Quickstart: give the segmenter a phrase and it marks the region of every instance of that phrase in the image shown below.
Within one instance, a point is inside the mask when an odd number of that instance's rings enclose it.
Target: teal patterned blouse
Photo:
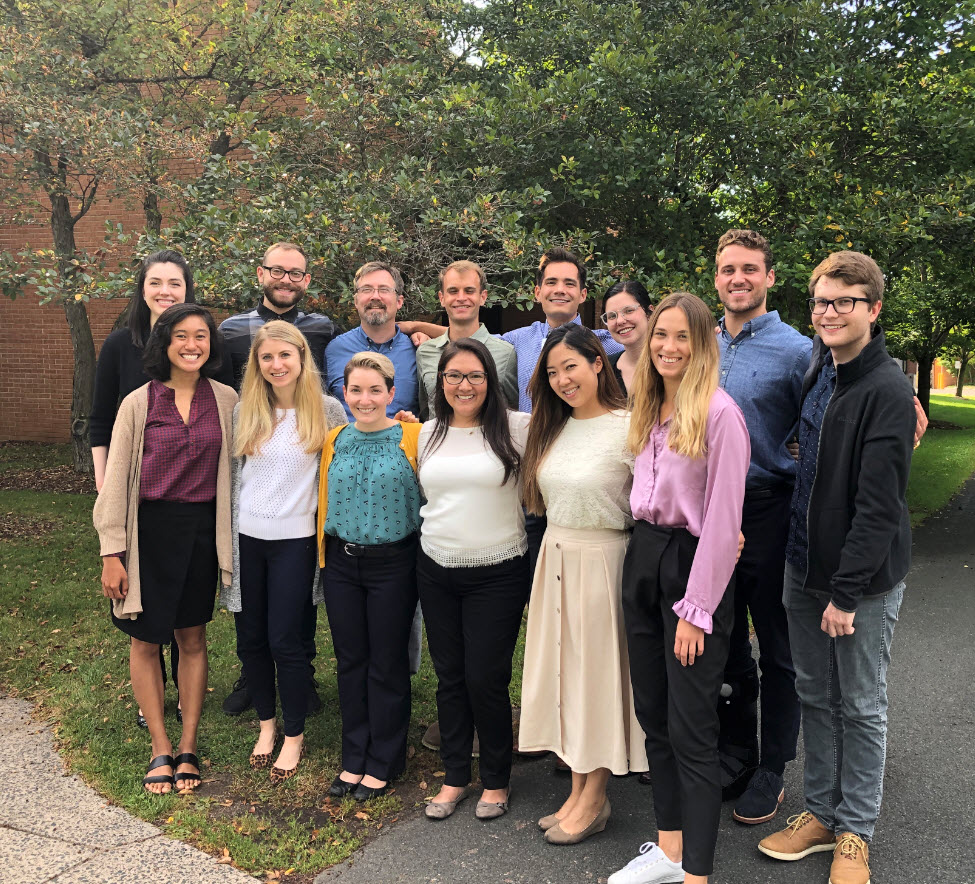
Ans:
[[[421,497],[415,472],[400,446],[403,428],[398,424],[381,431],[363,433],[350,424],[336,437],[334,456],[328,470],[328,504],[324,533],[358,544],[380,544],[398,541],[417,531],[420,524]]]

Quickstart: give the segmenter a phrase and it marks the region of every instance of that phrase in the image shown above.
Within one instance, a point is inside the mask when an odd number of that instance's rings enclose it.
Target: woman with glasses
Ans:
[[[609,363],[624,396],[632,384],[633,375],[645,342],[650,317],[653,308],[649,294],[644,286],[637,280],[627,280],[614,284],[606,293],[603,300],[604,312],[600,318],[614,340],[623,346],[624,350],[609,357]]]
[[[534,576],[526,637],[519,747],[525,751],[553,751],[571,767],[572,791],[560,808],[538,821],[549,844],[574,844],[605,828],[611,809],[605,790],[610,775],[647,770],[642,731],[634,715],[627,649],[620,600],[622,565],[632,523],[629,507],[633,457],[627,453],[628,414],[622,410],[623,400],[596,334],[577,324],[566,324],[549,333],[530,384],[533,411],[523,464],[524,501],[529,514],[546,514],[548,520]]]
[[[260,327],[254,337],[241,389],[241,401],[234,413],[234,463],[232,489],[235,554],[233,584],[221,601],[234,614],[238,651],[261,729],[249,758],[252,769],[270,768],[270,781],[277,784],[293,776],[304,753],[304,727],[311,668],[303,643],[304,624],[314,621],[313,590],[318,584],[315,532],[319,460],[327,430],[345,423],[345,412],[335,398],[322,395],[320,377],[306,339],[292,323],[275,319]],[[271,764],[278,737],[275,681],[283,718],[283,740],[277,759]]]
[[[433,410],[438,417],[422,425],[418,477],[425,499],[417,574],[430,652],[438,678],[437,698],[445,779],[443,787],[426,809],[428,819],[446,819],[468,795],[473,737],[476,727],[480,744],[480,777],[484,788],[475,810],[477,819],[490,820],[507,813],[513,739],[509,693],[513,653],[530,587],[530,577],[520,489],[520,468],[530,416],[507,408],[491,354],[483,344],[469,337],[446,344],[439,362]]]
[[[118,410],[103,483],[92,514],[103,558],[102,586],[104,595],[112,600],[112,622],[130,637],[130,672],[134,696],[146,715],[153,753],[143,788],[155,794],[197,788],[202,778],[196,753],[197,734],[207,683],[206,625],[212,617],[217,579],[230,582],[232,566],[230,487],[233,409],[238,399],[235,390],[210,379],[221,361],[212,348],[217,332],[211,313],[199,305],[182,303],[168,307],[155,323],[144,348],[144,367],[151,381],[126,396]],[[163,718],[163,683],[158,664],[159,645],[174,635],[180,650],[180,691],[183,707],[183,728],[176,757]]]
[[[630,501],[636,526],[623,567],[623,603],[637,716],[645,731],[659,844],[646,843],[633,861],[609,877],[610,884],[653,884],[671,881],[704,884],[712,871],[721,805],[721,774],[718,752],[719,722],[717,708],[734,618],[733,583],[750,446],[744,419],[733,399],[719,385],[719,353],[712,311],[695,295],[678,292],[663,299],[655,309],[634,380],[628,446],[636,456]]]
[[[387,792],[388,784],[405,770],[411,695],[408,643],[417,602],[416,553],[421,497],[415,473],[420,423],[402,423],[386,416],[395,395],[393,363],[386,355],[361,351],[348,360],[344,370],[344,400],[355,421],[328,432],[321,458],[318,512],[319,565],[324,569],[324,596],[337,664],[337,682],[342,721],[342,770],[334,779],[328,794],[364,801]]]

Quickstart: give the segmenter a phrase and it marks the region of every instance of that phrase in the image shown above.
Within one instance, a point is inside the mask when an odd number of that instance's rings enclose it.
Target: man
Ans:
[[[308,340],[317,366],[323,372],[325,347],[336,336],[336,328],[331,319],[321,313],[306,313],[299,311],[298,306],[310,283],[306,255],[300,246],[286,242],[277,242],[266,251],[262,263],[257,269],[257,278],[264,297],[254,310],[229,317],[220,326],[233,368],[234,386],[239,392],[253,337],[259,327],[268,321],[279,319],[290,322],[303,333]]]
[[[358,352],[368,351],[384,354],[393,362],[395,373],[395,394],[387,410],[388,417],[413,419],[419,409],[416,358],[413,343],[396,325],[396,311],[402,307],[405,286],[402,276],[397,268],[385,262],[375,261],[361,265],[354,277],[354,304],[360,317],[360,326],[334,338],[325,349],[326,375],[328,391],[342,402],[351,423],[354,419],[344,399],[344,370],[349,359]],[[422,633],[420,609],[417,605],[409,643],[410,670],[412,675],[419,671]]]
[[[751,230],[729,230],[718,240],[715,285],[724,310],[718,339],[721,352],[720,383],[738,404],[746,420],[752,446],[741,529],[746,541],[736,569],[735,615],[721,708],[721,748],[726,798],[738,798],[733,815],[740,823],[755,824],[773,818],[783,797],[784,766],[796,757],[800,714],[785,611],[781,601],[788,515],[795,475],[795,461],[787,449],[797,421],[803,375],[809,363],[811,341],[781,320],[776,310],[768,311],[767,294],[776,281],[771,250],[766,238]],[[756,709],[761,666],[761,753],[758,757]],[[759,644],[760,658],[756,667],[749,638],[749,611]]]
[[[345,364],[357,352],[369,351],[381,353],[392,360],[395,370],[395,396],[386,413],[392,418],[403,412],[414,414],[418,411],[418,398],[415,351],[411,339],[396,326],[396,313],[403,305],[404,281],[398,269],[385,262],[373,261],[360,267],[354,277],[354,304],[360,317],[360,326],[333,339],[326,349],[326,371],[328,391],[342,402],[351,421],[353,416],[345,404],[343,393]]]
[[[579,308],[587,297],[585,264],[569,250],[555,246],[544,253],[535,276],[534,296],[545,314],[545,321],[536,321],[528,326],[510,331],[499,337],[513,346],[517,355],[519,400],[519,410],[530,414],[532,409],[528,385],[549,332],[567,322],[581,323]],[[402,330],[410,335],[418,332],[434,337],[442,335],[447,331],[446,327],[424,322],[401,323]],[[622,351],[623,347],[614,341],[607,330],[594,330],[608,356]]]
[[[325,348],[336,334],[334,322],[323,314],[301,312],[298,307],[310,281],[306,255],[300,246],[287,242],[276,242],[268,248],[257,271],[257,279],[263,293],[262,300],[254,310],[229,317],[220,327],[233,373],[233,385],[239,394],[253,338],[259,328],[266,322],[279,319],[291,323],[302,332],[308,341],[316,363],[323,372]],[[221,707],[227,715],[239,715],[251,706],[251,699],[245,676],[242,674]],[[317,622],[317,608],[308,601],[310,610],[304,620],[307,628],[303,641],[310,661],[316,656],[315,633]],[[308,714],[316,714],[322,705],[312,680],[308,701]]]
[[[762,840],[759,850],[780,860],[796,860],[816,851],[834,851],[829,880],[833,884],[869,884],[868,848],[880,810],[886,746],[887,698],[886,681],[892,635],[903,596],[910,561],[911,537],[906,494],[916,423],[912,386],[886,351],[883,332],[875,323],[882,309],[883,275],[874,260],[855,251],[831,254],[813,272],[809,285],[812,320],[817,335],[802,391],[797,482],[791,508],[784,594],[802,711],[805,756],[804,789],[805,808],[786,829]]]
[[[517,410],[519,401],[517,359],[513,345],[492,336],[479,320],[479,308],[485,304],[488,292],[484,271],[474,262],[457,260],[439,273],[438,298],[448,317],[449,326],[444,334],[420,344],[416,352],[416,361],[419,378],[419,407],[421,419],[432,417],[438,366],[444,348],[448,342],[468,337],[477,340],[485,345],[493,358],[502,390],[510,407]]]

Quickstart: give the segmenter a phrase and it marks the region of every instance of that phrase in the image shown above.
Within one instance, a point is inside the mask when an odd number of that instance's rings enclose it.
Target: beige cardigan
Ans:
[[[100,552],[102,556],[125,552],[129,588],[126,598],[112,601],[114,615],[120,619],[136,619],[142,610],[139,574],[138,512],[145,423],[148,409],[148,383],[126,396],[119,408],[113,428],[104,482],[93,509],[93,522],[100,539]],[[232,548],[230,502],[231,457],[232,447],[232,414],[239,397],[231,387],[209,380],[216,400],[223,439],[218,464],[216,503],[216,543],[221,583],[230,585],[232,573]]]

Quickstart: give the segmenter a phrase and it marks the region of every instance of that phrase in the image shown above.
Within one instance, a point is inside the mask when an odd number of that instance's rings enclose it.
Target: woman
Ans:
[[[219,366],[219,357],[210,352],[217,331],[208,310],[192,303],[171,306],[156,322],[145,346],[144,365],[151,381],[124,398],[115,423],[104,480],[93,513],[103,559],[102,585],[104,594],[111,599],[114,625],[130,636],[130,671],[134,694],[146,717],[154,755],[142,786],[154,794],[197,788],[201,780],[196,750],[198,728],[207,682],[206,624],[212,617],[217,575],[228,583],[231,575],[230,465],[232,412],[238,397],[233,390],[208,378]],[[183,706],[183,729],[176,758],[163,720],[163,683],[158,663],[159,645],[173,634],[180,649],[180,687]]]
[[[636,524],[624,566],[623,600],[637,715],[646,732],[659,846],[648,842],[634,861],[610,877],[611,884],[638,884],[683,880],[691,884],[703,884],[712,872],[721,801],[717,705],[734,617],[732,577],[737,556],[745,480],[750,458],[749,437],[739,408],[718,385],[719,355],[712,312],[696,296],[676,292],[659,303],[651,319],[647,343],[637,367],[631,400],[634,404],[628,441],[636,459],[631,504]]]
[[[603,830],[611,810],[605,791],[609,775],[646,770],[643,735],[633,712],[627,651],[620,604],[621,569],[632,521],[628,501],[633,472],[626,448],[628,417],[621,409],[622,398],[599,341],[592,332],[572,323],[550,332],[529,386],[534,407],[523,465],[524,499],[528,513],[547,515],[548,522],[534,576],[527,631],[519,745],[525,751],[553,750],[572,770],[572,793],[559,809],[538,822],[550,844],[573,844]]]
[[[342,770],[330,786],[329,794],[339,798],[351,793],[360,802],[386,793],[389,783],[404,770],[411,703],[408,642],[417,600],[415,573],[420,494],[415,473],[420,424],[387,419],[386,410],[395,395],[393,362],[381,354],[364,352],[353,355],[344,369],[344,398],[355,422],[329,432],[321,458],[318,516],[319,562],[324,569],[325,601],[337,664],[337,681],[342,720]]]
[[[438,677],[437,699],[445,774],[443,788],[425,809],[428,819],[446,819],[468,795],[474,731],[479,734],[480,776],[484,789],[474,812],[479,820],[495,819],[507,813],[513,739],[509,690],[513,653],[530,587],[526,537],[520,497],[520,463],[527,436],[529,415],[507,409],[492,356],[483,344],[469,337],[447,344],[439,360],[434,408],[437,418],[424,424],[420,434],[419,480],[426,502],[420,513],[423,520],[417,566],[417,576],[431,657]]]
[[[276,319],[263,325],[254,336],[243,380],[240,403],[234,411],[234,455],[232,485],[232,514],[235,546],[233,586],[220,600],[235,616],[238,650],[260,723],[260,734],[250,756],[250,766],[258,770],[271,766],[270,780],[278,784],[294,775],[304,750],[303,736],[311,668],[302,640],[302,624],[314,616],[313,584],[317,584],[317,550],[315,537],[319,460],[327,430],[345,423],[344,409],[335,398],[322,395],[320,377],[306,339],[293,324]],[[277,740],[275,669],[284,723],[283,745],[272,767],[271,760]]]
[[[627,280],[613,284],[602,299],[604,312],[600,318],[614,340],[623,346],[624,350],[609,357],[609,362],[624,397],[632,385],[634,372],[646,338],[649,320],[653,309],[651,300],[646,288],[637,280]]]
[[[151,254],[142,261],[130,300],[127,326],[110,333],[102,344],[96,368],[95,383],[90,422],[90,433],[96,490],[100,490],[103,483],[113,427],[120,402],[130,393],[150,381],[143,366],[143,350],[151,330],[159,316],[169,307],[179,303],[195,303],[193,276],[185,259],[179,252],[163,250]],[[177,689],[177,719],[181,721],[178,694],[178,646],[170,640],[172,680]],[[148,725],[140,708],[136,718],[137,725],[144,728]],[[165,683],[166,678],[165,663],[160,645],[160,665]]]

